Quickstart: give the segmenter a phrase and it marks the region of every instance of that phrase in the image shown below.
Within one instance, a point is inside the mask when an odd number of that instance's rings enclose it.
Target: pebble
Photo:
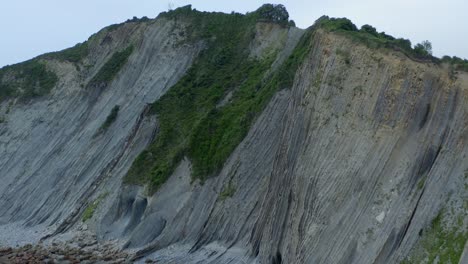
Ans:
[[[46,246],[41,243],[36,245],[29,244],[19,247],[14,248],[10,247],[0,247],[0,263],[22,263],[39,263],[60,264],[91,263],[99,262],[100,263],[126,263],[128,259],[128,254],[115,249],[113,245],[107,243],[103,245],[99,245],[94,237],[87,237],[84,236],[74,239],[81,242],[74,246],[67,242],[58,242],[54,241],[50,246]]]

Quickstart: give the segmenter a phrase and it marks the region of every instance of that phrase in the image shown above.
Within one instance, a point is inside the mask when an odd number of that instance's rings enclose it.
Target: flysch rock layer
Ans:
[[[370,49],[343,36],[316,30],[310,40],[311,50],[296,73],[293,86],[277,92],[245,138],[228,159],[220,173],[204,182],[192,182],[190,159],[184,159],[167,182],[151,197],[142,186],[123,185],[122,180],[135,158],[158,134],[157,117],[146,115],[147,106],[162,95],[181,78],[204,47],[203,43],[179,42],[185,26],[177,21],[160,19],[150,23],[128,23],[116,30],[100,32],[89,59],[90,74],[81,76],[72,64],[48,60],[48,67],[59,75],[60,81],[50,97],[14,107],[0,127],[0,246],[19,246],[45,238],[45,243],[84,232],[81,216],[85,208],[99,197],[103,197],[93,217],[86,225],[86,231],[95,234],[98,241],[114,241],[131,255],[126,261],[145,262],[147,258],[160,263],[397,263],[407,256],[433,218],[450,203],[455,213],[464,215],[463,226],[467,227],[466,210],[462,205],[467,199],[466,180],[468,141],[468,75],[464,73],[449,74],[449,70],[436,64],[415,62],[396,51]],[[261,23],[251,47],[251,57],[260,57],[271,48],[280,49],[275,65],[287,58],[305,31],[294,28],[289,29]],[[131,44],[137,47],[118,77],[104,90],[92,91],[81,88],[116,50],[122,50]],[[118,117],[110,130],[96,136],[97,131],[115,105],[121,105]],[[220,192],[232,185],[235,190],[231,197],[221,197]],[[0,108],[4,112],[8,106],[6,101]]]

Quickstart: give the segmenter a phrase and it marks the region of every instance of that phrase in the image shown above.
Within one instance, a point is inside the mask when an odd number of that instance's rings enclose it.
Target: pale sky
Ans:
[[[230,1],[224,0],[83,0],[78,1],[56,0],[2,0],[0,11],[0,67],[23,61],[44,53],[63,49],[84,41],[91,35],[106,26],[124,21],[129,18],[146,16],[153,18],[170,7],[176,7],[190,4],[198,10],[206,11],[241,12],[253,11],[264,3],[280,3],[285,5],[289,12],[291,19],[295,20],[298,27],[305,28],[313,24],[316,19],[323,15],[334,17],[348,17],[357,25],[369,24],[395,37],[409,38],[413,44],[426,40],[432,41],[434,56],[453,55],[468,59],[468,0],[462,0],[313,0],[309,1],[301,0],[265,1],[249,0]]]

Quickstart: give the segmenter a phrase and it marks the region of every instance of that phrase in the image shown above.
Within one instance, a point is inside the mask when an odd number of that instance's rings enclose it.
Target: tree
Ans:
[[[428,54],[432,55],[432,46],[431,42],[430,42],[427,40],[426,40],[421,43],[424,49]]]
[[[256,11],[260,18],[263,19],[274,22],[287,24],[288,22],[289,16],[288,12],[284,6],[285,5],[277,4],[278,5],[272,4],[265,4],[262,6]]]
[[[357,27],[356,26],[352,21],[347,18],[330,18],[330,22],[334,25],[335,29],[333,30],[357,31],[358,31]]]
[[[432,43],[427,40],[424,41],[415,45],[414,50],[416,54],[423,57],[432,55]]]
[[[376,28],[370,25],[366,24],[367,25],[363,25],[360,30],[361,32],[365,32],[377,37],[379,36],[378,32],[377,32]]]

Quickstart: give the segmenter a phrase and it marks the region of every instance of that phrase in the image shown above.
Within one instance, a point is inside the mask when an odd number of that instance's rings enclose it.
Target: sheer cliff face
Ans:
[[[312,43],[313,49],[296,76],[295,83],[290,92],[271,175],[266,185],[266,192],[249,241],[262,258],[281,256],[288,263],[302,262],[313,263],[387,263],[407,254],[411,244],[418,238],[418,234],[442,208],[448,206],[445,199],[454,199],[459,214],[466,216],[466,208],[461,207],[461,201],[466,200],[466,190],[463,186],[466,154],[466,103],[466,83],[463,76],[455,80],[450,78],[445,71],[431,65],[414,63],[397,53],[384,53],[367,49],[344,38],[317,32]]]
[[[467,148],[468,74],[451,72],[442,66],[429,63],[418,63],[395,51],[372,49],[339,34],[313,28],[307,40],[308,51],[296,72],[292,86],[278,90],[254,123],[247,135],[230,156],[219,173],[204,182],[192,181],[190,157],[183,159],[170,177],[154,195],[148,195],[144,187],[122,184],[122,179],[139,153],[158,136],[158,117],[147,114],[147,104],[154,102],[181,78],[206,46],[204,42],[186,42],[183,38],[187,25],[179,21],[160,19],[151,22],[128,23],[114,30],[104,30],[90,40],[90,53],[81,65],[90,65],[86,71],[75,67],[72,63],[46,60],[47,67],[58,75],[59,81],[50,95],[24,103],[1,102],[0,111],[6,118],[0,125],[0,221],[4,230],[16,226],[26,233],[48,228],[53,235],[74,230],[82,225],[82,215],[88,205],[99,200],[95,213],[86,225],[103,240],[118,238],[128,248],[137,249],[136,257],[148,256],[162,263],[252,263],[395,263],[414,253],[425,234],[430,233],[432,219],[441,214],[446,228],[456,227],[466,237],[467,221]],[[259,23],[249,46],[251,58],[260,58],[274,50],[276,58],[270,71],[275,71],[293,51],[305,31],[266,23]],[[113,54],[131,45],[136,48],[115,79],[104,90],[79,87],[90,80]],[[104,133],[97,133],[115,105],[121,106],[117,118]]]

